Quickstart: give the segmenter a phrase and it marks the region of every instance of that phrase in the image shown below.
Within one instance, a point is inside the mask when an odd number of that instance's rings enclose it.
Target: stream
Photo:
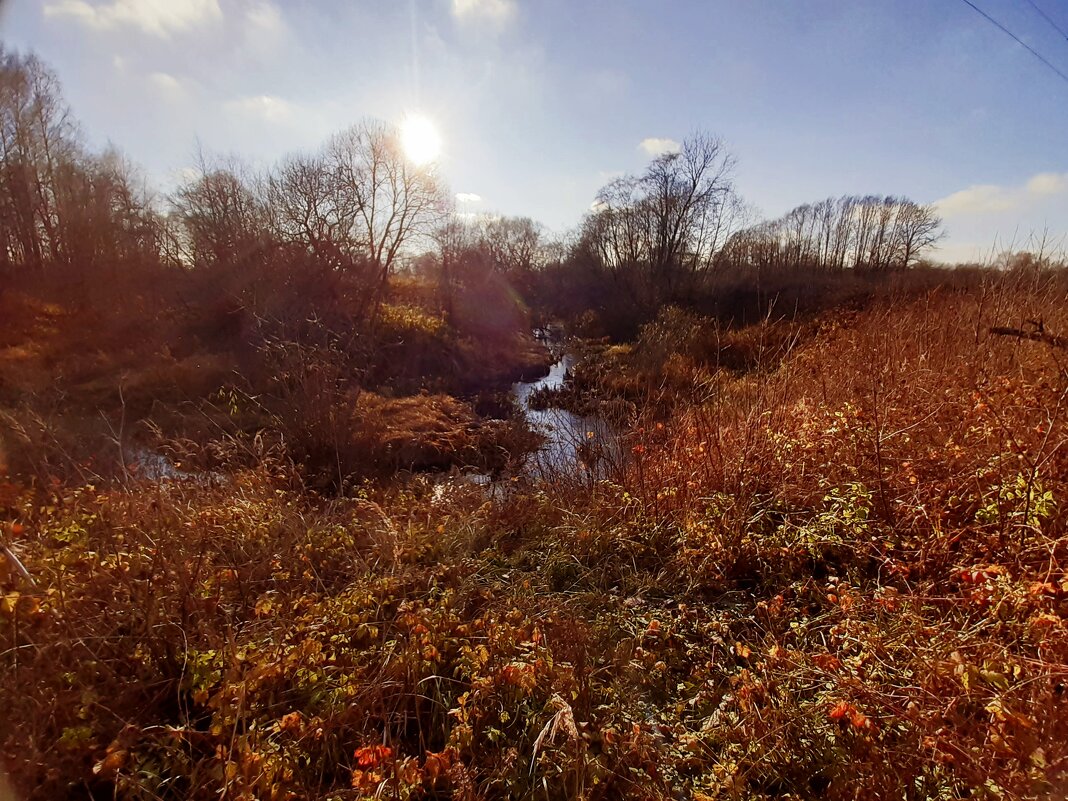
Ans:
[[[561,408],[531,409],[530,400],[532,394],[541,389],[558,389],[564,385],[568,373],[575,360],[574,355],[564,351],[560,359],[552,365],[546,376],[531,382],[518,382],[511,387],[513,397],[526,416],[532,428],[545,437],[545,442],[539,450],[529,456],[523,466],[523,471],[534,478],[571,477],[591,476],[597,478],[605,476],[612,465],[618,463],[619,457],[618,437],[612,427],[600,417],[579,415]],[[535,331],[535,336],[548,346],[556,348],[562,342],[557,331]]]
[[[611,425],[600,417],[580,415],[561,408],[536,409],[531,407],[531,395],[542,389],[558,389],[564,386],[568,373],[575,361],[575,355],[562,349],[563,337],[556,329],[540,329],[533,332],[536,338],[560,356],[545,376],[529,382],[518,382],[512,385],[511,395],[533,429],[545,439],[540,448],[526,457],[519,471],[529,478],[538,480],[566,478],[597,479],[606,477],[620,461],[620,446],[618,435]],[[220,473],[182,470],[165,455],[147,448],[134,446],[131,450],[131,469],[136,476],[153,481],[170,481],[221,482],[227,479]],[[466,480],[481,484],[491,484],[495,481],[486,473],[463,473]]]

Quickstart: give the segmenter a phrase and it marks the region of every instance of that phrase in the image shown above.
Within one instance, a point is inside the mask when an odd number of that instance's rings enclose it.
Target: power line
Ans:
[[[1010,30],[977,6],[970,0],[961,0],[966,4],[1003,32],[1009,36],[1038,59],[1068,84],[1068,75],[1063,72],[1033,48],[1014,34]]]
[[[1062,28],[1039,6],[1032,0],[1026,0],[1067,42],[1068,40],[1068,33]]]

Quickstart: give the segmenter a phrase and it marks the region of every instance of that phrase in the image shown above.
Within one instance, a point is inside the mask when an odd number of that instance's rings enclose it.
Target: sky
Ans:
[[[414,113],[431,120],[443,142],[437,168],[466,211],[531,216],[556,232],[576,226],[603,184],[622,173],[640,171],[650,158],[698,130],[721,136],[737,159],[736,189],[765,216],[775,217],[802,203],[840,194],[895,194],[938,206],[948,229],[936,257],[949,261],[982,258],[1002,249],[1020,249],[1044,234],[1053,244],[1068,248],[1068,82],[960,0],[298,0],[0,0],[0,40],[8,47],[34,52],[53,68],[91,146],[117,145],[162,191],[174,187],[196,162],[197,153],[241,157],[254,168],[266,168],[288,152],[315,150],[333,133],[369,116],[396,123]],[[1026,0],[973,1],[1068,75],[1068,37],[1060,33]],[[1068,0],[1034,0],[1062,30],[1068,30]]]

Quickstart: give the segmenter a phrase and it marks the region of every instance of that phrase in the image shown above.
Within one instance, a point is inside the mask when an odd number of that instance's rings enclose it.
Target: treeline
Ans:
[[[90,274],[99,266],[145,262],[200,271],[243,262],[272,248],[302,252],[327,268],[362,280],[371,304],[381,297],[388,276],[415,237],[429,233],[445,212],[445,190],[432,171],[412,165],[403,154],[394,128],[369,120],[333,136],[318,153],[289,156],[266,175],[250,176],[236,164],[218,164],[202,157],[197,174],[167,198],[152,194],[137,178],[135,171],[113,150],[99,155],[87,151],[54,75],[35,57],[0,51],[0,257],[0,270],[38,272],[65,266]]]
[[[630,301],[641,306],[657,305],[686,291],[700,274],[714,265],[717,254],[742,215],[743,205],[736,193],[732,177],[734,159],[720,140],[700,133],[685,141],[679,151],[657,156],[640,175],[625,175],[602,187],[591,210],[582,223],[568,259],[578,269],[592,269],[605,274],[621,288]]]
[[[372,319],[386,296],[389,280],[415,240],[429,233],[445,213],[446,190],[433,172],[412,164],[403,154],[396,129],[381,122],[368,119],[334,135],[316,152],[290,155],[265,174],[250,177],[237,165],[201,165],[199,176],[180,187],[169,201],[169,215],[177,235],[179,264],[196,271],[232,267],[254,272],[266,262],[300,263],[300,269],[321,276],[324,281],[342,281],[352,300],[346,311],[358,320]]]
[[[810,279],[813,273],[824,274],[828,281],[842,282],[841,274],[848,272],[852,283],[913,268],[942,234],[942,221],[932,207],[899,197],[848,196],[800,206],[778,220],[753,223],[754,213],[740,197],[733,178],[734,159],[720,140],[699,132],[682,143],[678,150],[657,156],[642,173],[619,178],[605,185],[557,264],[550,264],[540,300],[553,308],[555,314],[597,321],[592,329],[626,339],[666,305],[686,306],[724,319],[738,321],[762,316],[780,295],[790,308],[815,310],[843,296],[831,287],[823,287],[824,302],[809,296],[820,288]]]
[[[49,265],[76,265],[88,271],[108,263],[153,260],[168,252],[166,227],[151,207],[149,195],[137,184],[130,166],[114,151],[91,155],[81,144],[78,128],[60,94],[57,78],[34,56],[22,56],[0,49],[0,270],[24,269],[38,271]]]
[[[451,313],[458,291],[493,278],[504,278],[530,293],[533,275],[561,251],[548,251],[542,227],[528,218],[455,214],[447,189],[432,167],[415,166],[405,155],[395,127],[370,119],[335,134],[315,152],[290,154],[264,173],[253,175],[238,162],[201,157],[193,175],[168,196],[151,193],[115,150],[97,155],[86,149],[54,75],[34,56],[0,52],[0,274],[44,277],[59,282],[108,277],[111,292],[149,267],[198,276],[220,296],[230,293],[256,313],[285,310],[263,298],[271,289],[303,298],[344,295],[348,323],[373,320],[386,296],[390,277],[402,269],[421,273],[437,286],[440,311]]]
[[[393,127],[370,119],[338,132],[315,151],[289,155],[264,173],[252,174],[238,163],[202,158],[193,176],[168,196],[155,195],[117,152],[91,153],[84,145],[54,76],[35,56],[0,51],[0,273],[36,275],[63,268],[63,280],[107,277],[112,292],[143,275],[160,284],[160,270],[198,276],[201,294],[215,294],[252,313],[301,319],[340,303],[335,315],[344,325],[374,324],[394,274],[413,271],[432,291],[422,296],[444,319],[492,317],[490,304],[503,304],[512,325],[521,323],[516,300],[543,316],[620,315],[646,320],[665,304],[686,303],[711,292],[723,276],[763,272],[889,273],[914,267],[943,231],[935,209],[897,196],[844,196],[798,207],[780,219],[753,224],[753,213],[740,197],[734,181],[734,158],[721,140],[699,132],[676,150],[654,158],[640,174],[623,176],[605,185],[576,230],[556,239],[530,218],[459,215],[435,169],[410,162]]]
[[[797,207],[779,219],[765,222],[734,233],[717,255],[718,263],[726,266],[771,269],[794,268],[838,271],[846,269],[878,271],[912,268],[924,252],[942,236],[942,222],[932,206],[918,204],[906,198],[890,196],[851,196],[847,195]]]

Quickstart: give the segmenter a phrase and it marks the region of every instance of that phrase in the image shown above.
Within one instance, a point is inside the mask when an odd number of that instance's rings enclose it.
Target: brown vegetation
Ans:
[[[316,497],[270,452],[216,487],[193,482],[34,491],[7,485],[5,539],[34,583],[5,560],[6,754],[17,784],[41,797],[82,794],[98,797],[359,797],[383,793],[414,797],[572,797],[818,798],[1054,797],[1068,777],[1068,724],[1058,711],[1068,676],[1068,576],[1065,572],[1066,374],[1057,348],[990,334],[990,326],[1041,318],[1050,331],[1068,330],[1062,278],[1033,272],[959,289],[940,288],[854,314],[829,314],[798,336],[794,324],[765,324],[730,334],[731,350],[748,354],[729,371],[715,368],[715,324],[667,343],[648,332],[634,353],[654,346],[705,391],[703,399],[676,403],[627,435],[633,459],[625,479],[580,491],[564,479],[487,496],[478,486],[418,481],[334,500]],[[409,403],[397,414],[433,436],[436,424]],[[444,400],[438,414],[463,414]]]

